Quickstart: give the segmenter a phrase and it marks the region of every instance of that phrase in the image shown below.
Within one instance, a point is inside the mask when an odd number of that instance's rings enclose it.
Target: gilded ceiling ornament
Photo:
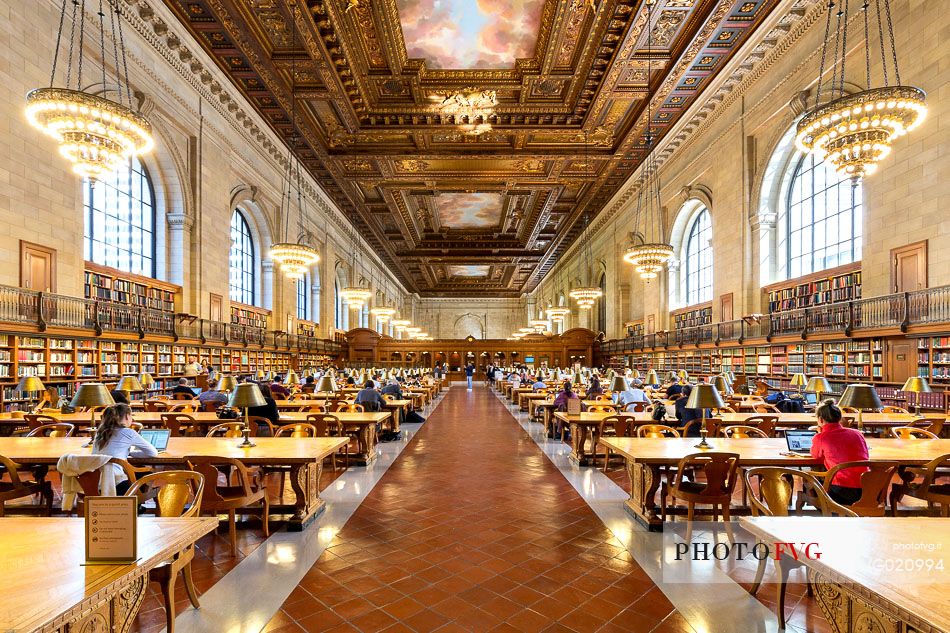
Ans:
[[[534,172],[543,171],[545,164],[543,160],[537,159],[524,159],[513,162],[513,168],[518,171],[523,171]]]
[[[414,173],[428,170],[430,168],[430,164],[425,161],[413,159],[409,159],[407,160],[400,160],[396,161],[397,168],[403,171]]]
[[[657,20],[653,32],[653,40],[654,45],[664,47],[669,45],[679,26],[683,21],[687,13],[682,11],[663,11]]]
[[[442,98],[437,107],[444,113],[454,117],[457,124],[461,123],[462,130],[467,134],[478,136],[490,130],[491,126],[488,120],[498,102],[496,92],[492,90],[483,90],[472,87],[468,87],[463,90],[439,94],[437,98]]]

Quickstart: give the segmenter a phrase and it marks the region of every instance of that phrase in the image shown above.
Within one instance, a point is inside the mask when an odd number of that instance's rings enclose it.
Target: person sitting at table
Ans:
[[[125,391],[114,389],[109,392],[115,403],[120,404],[130,404],[129,399]]]
[[[176,386],[171,390],[172,396],[179,393],[188,395],[194,397],[194,392],[192,388],[188,386],[188,382],[186,378],[179,378]]]
[[[355,403],[363,406],[365,411],[379,412],[385,407],[385,402],[380,393],[375,388],[375,383],[371,380],[367,380],[363,388],[356,394]]]
[[[649,403],[650,401],[643,390],[641,381],[636,379],[629,383],[627,389],[618,394],[617,404],[621,406],[625,406],[631,403]]]
[[[404,400],[403,395],[398,381],[394,379],[391,379],[386,386],[385,386],[380,390],[381,394],[386,394],[394,396],[395,399],[400,400]]]
[[[304,384],[300,390],[304,393],[314,393],[316,385],[315,382],[315,378],[312,376],[308,376],[305,380]]]
[[[203,405],[209,402],[217,402],[225,405],[228,401],[228,396],[224,393],[217,390],[218,381],[209,381],[208,386],[208,390],[202,392],[198,397],[199,402]]]
[[[277,375],[270,387],[270,389],[276,400],[278,396],[282,399],[287,399],[291,392],[282,384],[283,376]]]
[[[349,387],[355,387],[356,383],[355,378],[351,375],[346,377],[345,384]]]
[[[579,396],[572,389],[572,385],[570,381],[566,381],[563,383],[562,390],[557,395],[553,401],[553,405],[557,411],[566,411],[568,400],[577,399]]]
[[[842,412],[831,399],[826,399],[817,409],[818,432],[813,439],[810,451],[813,458],[822,459],[826,471],[843,462],[868,460],[869,456],[868,446],[862,433],[856,429],[841,426]],[[861,477],[868,468],[856,467],[843,470],[836,474],[828,490],[829,496],[836,502],[843,505],[851,505],[859,500],[862,494]]]
[[[260,384],[259,389],[266,404],[255,407],[250,407],[246,410],[249,416],[259,416],[267,419],[273,424],[280,425],[280,417],[278,408],[270,387],[266,384]]]
[[[133,421],[131,408],[126,404],[115,404],[106,408],[102,413],[96,429],[93,441],[93,453],[105,455],[125,460],[133,453],[137,456],[155,457],[158,453],[156,448],[129,426]],[[116,494],[122,496],[131,487],[124,470],[117,464],[113,464],[116,484]]]
[[[599,378],[596,376],[592,376],[590,384],[585,395],[585,400],[592,400],[595,396],[603,395],[603,389],[600,382]]]
[[[665,393],[667,398],[673,400],[680,398],[684,393],[684,391],[688,385],[681,384],[675,375],[671,375],[669,384],[666,386]],[[685,393],[688,397],[688,392]]]
[[[532,385],[533,389],[537,390],[546,388],[546,385],[542,379],[542,378],[539,374],[535,379]]]
[[[695,420],[701,420],[704,412],[700,409],[692,409],[686,407],[692,389],[692,385],[682,385],[682,390],[679,398],[676,399],[675,404],[676,417],[681,426],[685,426],[689,423]],[[687,437],[700,437],[701,423],[695,423],[688,426],[685,435]],[[705,417],[709,417],[708,409]]]

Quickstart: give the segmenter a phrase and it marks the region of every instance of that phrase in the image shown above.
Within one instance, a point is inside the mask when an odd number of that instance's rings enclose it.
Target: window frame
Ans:
[[[229,250],[229,300],[248,305],[256,305],[257,293],[256,289],[257,275],[257,257],[253,233],[245,213],[238,207],[233,210],[229,230],[230,245]],[[233,274],[235,269],[233,261],[237,245],[234,238],[235,228],[239,229],[241,241],[238,252],[243,265],[240,270],[241,284],[237,287],[233,282]],[[235,227],[235,217],[240,218],[240,225]]]
[[[712,301],[714,254],[712,244],[712,230],[711,213],[706,205],[702,204],[692,215],[686,231],[686,240],[682,250],[684,268],[682,296],[685,306],[697,305]],[[699,243],[703,238],[704,234],[708,234],[705,244],[697,246],[695,254],[691,251],[695,240]],[[703,275],[708,272],[708,284],[703,284]],[[700,226],[701,222],[705,225]]]
[[[310,273],[306,272],[302,277],[296,280],[295,285],[295,289],[297,304],[296,309],[297,319],[310,321],[311,312],[310,307],[311,302],[310,299]]]

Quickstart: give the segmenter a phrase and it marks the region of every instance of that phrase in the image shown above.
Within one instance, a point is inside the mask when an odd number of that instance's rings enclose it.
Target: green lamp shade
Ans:
[[[101,406],[111,406],[115,403],[109,391],[104,384],[98,383],[83,383],[79,388],[70,402],[70,406],[74,408]]]
[[[692,409],[721,408],[726,406],[715,386],[711,384],[701,383],[693,387],[687,400],[686,407]]]
[[[263,397],[257,384],[253,383],[243,383],[238,385],[231,393],[229,398],[228,405],[233,408],[242,409],[251,407],[264,406],[266,402]]]
[[[838,407],[851,407],[861,410],[870,409],[874,409],[878,410],[882,408],[881,402],[873,386],[865,384],[850,384],[845,389],[838,403]]]
[[[716,375],[713,379],[711,384],[721,393],[725,393],[727,390],[727,382],[724,376],[720,375]]]
[[[37,392],[44,391],[45,387],[39,377],[30,375],[32,376],[23,376],[20,380],[16,388],[16,391],[29,393],[30,392]]]
[[[294,370],[289,370],[287,373],[283,382],[284,385],[297,385],[300,381],[298,374]]]
[[[795,373],[792,377],[791,382],[791,386],[796,387],[801,387],[806,385],[808,381],[804,373]]]
[[[831,393],[831,387],[827,379],[821,376],[813,376],[808,381],[805,391],[816,393]]]
[[[123,376],[120,380],[116,388],[117,390],[131,392],[143,391],[143,387],[139,379],[134,376]]]
[[[646,383],[651,385],[660,383],[660,381],[656,371],[652,369],[647,372]]]
[[[238,384],[236,379],[232,376],[228,375],[229,376],[223,376],[219,379],[218,384],[218,390],[223,391],[231,391],[235,389]]]
[[[614,392],[618,392],[625,391],[628,387],[626,380],[622,376],[618,375],[614,375],[611,380],[610,387],[610,391]]]
[[[329,375],[325,375],[320,378],[316,388],[316,392],[327,393],[332,393],[336,391],[336,386],[334,380]]]

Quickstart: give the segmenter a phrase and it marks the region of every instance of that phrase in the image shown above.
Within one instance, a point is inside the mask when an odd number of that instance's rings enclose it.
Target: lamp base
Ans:
[[[708,443],[704,436],[699,444],[694,445],[694,449],[695,448],[706,450],[712,450],[714,447]]]
[[[247,438],[245,438],[243,442],[238,444],[237,447],[242,448],[249,448],[254,447],[257,445],[256,444],[252,442]]]

